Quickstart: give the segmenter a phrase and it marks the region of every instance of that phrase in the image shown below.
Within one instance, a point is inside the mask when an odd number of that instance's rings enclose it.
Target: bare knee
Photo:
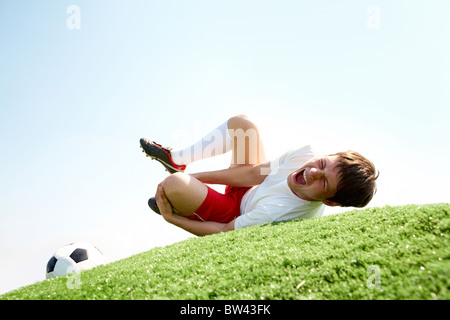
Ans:
[[[238,114],[236,115],[231,117],[228,121],[233,123],[236,122],[241,122],[250,121],[250,119],[248,115],[246,114]]]
[[[239,119],[248,120],[250,119],[248,115],[246,114],[238,114],[234,116],[229,119]]]
[[[231,129],[241,129],[246,130],[252,128],[257,129],[257,127],[255,123],[250,119],[248,115],[244,114],[239,114],[228,119],[228,128]]]
[[[180,214],[186,216],[190,216],[200,207],[207,195],[208,190],[205,184],[185,173],[174,173],[168,177],[161,183],[165,194],[174,209]]]
[[[168,196],[184,191],[188,185],[188,178],[187,174],[179,172],[172,174],[165,179],[162,183],[162,186],[166,195],[167,196]]]

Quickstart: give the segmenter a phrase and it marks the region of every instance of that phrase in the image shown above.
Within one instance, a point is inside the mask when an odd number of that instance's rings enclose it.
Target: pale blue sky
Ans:
[[[449,1],[380,0],[328,1],[191,1],[23,1],[1,0],[0,6],[0,147],[2,151],[0,171],[0,293],[44,279],[46,262],[58,247],[69,242],[86,241],[97,245],[111,261],[139,252],[185,239],[191,235],[169,225],[148,210],[147,201],[166,174],[161,166],[145,157],[139,150],[139,137],[146,136],[168,146],[184,147],[237,113],[249,113],[259,122],[266,136],[266,147],[269,157],[275,157],[290,148],[313,142],[326,153],[353,148],[370,158],[380,171],[379,190],[371,205],[448,202],[449,163],[450,47]],[[225,168],[228,157],[190,165],[188,172]],[[80,7],[80,29],[69,29],[65,23],[71,14],[66,11],[71,4]],[[379,10],[379,29],[369,29],[366,22],[374,16],[366,10],[374,4]]]

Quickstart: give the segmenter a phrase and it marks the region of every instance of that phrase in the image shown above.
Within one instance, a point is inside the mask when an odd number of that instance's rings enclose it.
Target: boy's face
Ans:
[[[303,166],[289,175],[287,179],[288,185],[293,192],[299,197],[305,200],[312,201],[321,201],[325,204],[331,206],[339,205],[338,203],[327,200],[326,199],[333,197],[336,193],[337,189],[339,168],[336,167],[338,163],[338,156],[324,156],[311,159]]]

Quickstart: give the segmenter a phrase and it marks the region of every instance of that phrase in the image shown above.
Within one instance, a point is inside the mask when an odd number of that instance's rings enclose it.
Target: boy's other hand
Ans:
[[[165,195],[164,190],[161,184],[159,184],[155,196],[156,202],[160,211],[161,214],[166,221],[169,221],[170,219],[173,215],[173,209],[169,201]]]

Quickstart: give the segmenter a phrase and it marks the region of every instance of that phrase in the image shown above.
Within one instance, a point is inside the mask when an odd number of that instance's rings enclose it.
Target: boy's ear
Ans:
[[[338,203],[333,201],[328,200],[324,200],[322,201],[325,205],[333,207],[336,206],[342,206]]]

